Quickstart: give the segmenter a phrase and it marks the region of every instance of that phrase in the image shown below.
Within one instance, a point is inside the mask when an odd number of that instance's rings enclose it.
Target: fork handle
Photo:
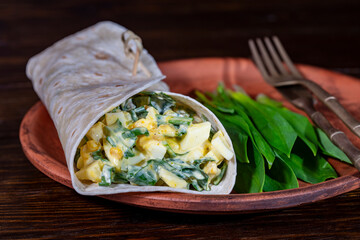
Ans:
[[[307,106],[304,106],[303,109],[318,127],[323,130],[333,143],[341,149],[349,158],[352,163],[353,163],[354,167],[360,171],[360,149],[359,149],[352,144],[352,143],[345,134],[345,133],[333,127],[329,121],[325,118],[323,114],[317,111],[312,107]]]
[[[341,119],[347,126],[347,127],[359,137],[360,137],[360,122],[353,117],[337,100],[336,98],[323,89],[316,83],[312,81],[305,79],[301,79],[300,83],[311,91],[314,95],[318,97],[321,102],[322,102]]]

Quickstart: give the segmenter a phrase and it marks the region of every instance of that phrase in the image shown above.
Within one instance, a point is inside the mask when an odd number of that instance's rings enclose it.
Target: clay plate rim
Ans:
[[[355,168],[348,166],[351,170],[347,174],[335,179],[312,185],[308,185],[295,189],[261,193],[220,195],[205,195],[174,193],[131,193],[99,196],[110,200],[127,204],[157,210],[177,212],[203,214],[234,214],[264,211],[286,208],[313,202],[332,197],[355,189],[360,187],[360,175]],[[43,104],[39,101],[27,112],[22,121],[20,128],[20,140],[25,154],[32,164],[47,176],[71,188],[71,180],[67,168],[65,160],[59,161],[51,156],[49,152],[34,143],[44,136],[38,135],[34,131],[35,124],[48,125],[56,132],[52,122]],[[171,74],[177,66],[187,66],[194,63],[203,65],[212,64],[218,65],[219,63],[224,64],[221,68],[228,69],[225,65],[239,65],[243,68],[247,65],[251,66],[252,64],[248,59],[216,58],[208,58],[204,59],[195,59],[179,60],[161,63],[159,65],[163,72],[171,79]],[[302,71],[309,73],[316,71],[320,71],[324,78],[335,77],[339,79],[348,78],[352,80],[359,80],[347,76],[321,69],[308,66],[300,66]],[[331,164],[338,164],[339,162],[335,160],[330,160]],[[224,79],[226,84],[230,79]],[[174,75],[178,76],[179,72],[175,72]],[[37,122],[38,119],[42,119],[42,122]],[[227,69],[223,74],[225,77]],[[171,80],[169,84],[171,87]]]

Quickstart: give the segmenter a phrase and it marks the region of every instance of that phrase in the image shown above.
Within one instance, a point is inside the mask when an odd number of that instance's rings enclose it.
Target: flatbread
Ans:
[[[140,60],[150,73],[150,77],[139,68],[136,76],[132,76],[133,59],[128,57],[124,51],[124,45],[121,39],[122,35],[127,29],[112,22],[101,22],[61,40],[29,60],[26,70],[27,76],[32,81],[34,89],[46,107],[56,127],[65,155],[74,188],[78,193],[86,195],[97,195],[129,192],[162,191],[182,192],[204,194],[223,194],[230,193],[235,183],[236,169],[235,157],[229,161],[228,169],[224,178],[218,186],[212,186],[211,191],[200,192],[189,190],[178,189],[162,186],[135,186],[128,184],[115,184],[109,187],[103,187],[96,184],[85,184],[78,180],[74,172],[74,157],[78,145],[89,129],[97,122],[100,117],[132,96],[146,89],[153,91],[168,91],[167,85],[160,81],[166,77],[161,72],[153,58],[146,50],[142,50]],[[222,130],[228,142],[232,147],[230,139],[220,122],[207,108],[191,98],[178,94],[167,92],[171,96],[192,108],[201,115],[206,116],[215,128]]]

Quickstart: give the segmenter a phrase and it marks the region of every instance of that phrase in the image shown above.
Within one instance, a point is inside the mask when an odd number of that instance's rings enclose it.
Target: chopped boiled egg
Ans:
[[[114,183],[127,182],[134,185],[166,185],[174,188],[189,189],[190,185],[197,191],[208,190],[212,179],[222,171],[217,167],[225,158],[230,159],[233,155],[232,151],[223,134],[219,130],[209,141],[211,123],[198,116],[194,112],[182,105],[176,105],[175,100],[163,93],[141,93],[128,100],[122,105],[105,114],[88,132],[79,145],[77,151],[77,161],[76,165],[79,170],[75,173],[78,179],[91,181],[97,183],[101,186],[110,186]]]
[[[226,141],[224,136],[222,132],[220,131],[218,131],[213,137],[213,138],[211,141],[211,143],[214,148],[218,152],[226,159],[229,160],[233,157],[234,153],[231,151],[230,147]]]
[[[170,187],[176,188],[187,189],[188,187],[188,183],[184,180],[176,175],[165,169],[161,167],[159,167],[158,172],[159,175],[162,180]]]
[[[185,151],[188,150],[195,148],[200,145],[201,145],[209,138],[211,126],[210,122],[202,122],[204,123],[199,123],[190,125],[187,130],[185,137],[181,140],[180,145],[181,149]]]
[[[140,152],[136,151],[134,157],[125,158],[122,160],[121,167],[122,170],[126,170],[128,166],[138,165],[140,163],[146,158],[144,154]]]
[[[205,151],[204,147],[200,146],[192,150],[186,154],[182,155],[180,158],[181,160],[192,163],[193,161],[204,157],[205,153]]]
[[[88,138],[97,142],[99,142],[102,137],[103,139],[104,134],[103,132],[103,128],[105,125],[101,122],[97,122],[94,126],[90,128],[86,135]]]
[[[162,142],[155,140],[151,139],[147,141],[142,146],[142,147],[146,152],[146,153],[150,160],[151,159],[162,159],[165,155],[167,151],[166,147],[162,144]]]
[[[150,159],[162,159],[165,155],[167,150],[165,146],[162,143],[162,141],[159,141],[152,138],[152,136],[146,137],[148,136],[142,136],[138,139],[137,143],[138,147],[139,147],[146,152],[146,156]]]
[[[160,113],[153,107],[147,107],[146,110],[148,113],[146,117],[146,118],[156,122],[156,115]]]
[[[84,156],[80,156],[77,162],[77,168],[80,169],[89,165],[93,162],[95,161],[91,155],[92,154],[87,154],[87,155],[83,157]]]
[[[146,118],[139,119],[139,120],[130,125],[129,124],[129,129],[132,129],[138,127],[143,127],[147,128],[149,132],[150,132],[154,131],[157,127],[156,114],[158,114],[155,108],[152,107],[148,107],[146,110],[148,111]]]
[[[209,162],[205,165],[204,169],[203,169],[206,174],[214,176],[218,175],[221,171],[218,167],[217,169],[217,164],[214,162]]]
[[[110,162],[114,165],[117,170],[119,170],[121,169],[120,165],[120,161],[123,156],[123,152],[120,148],[116,147],[112,147],[112,145],[105,139],[103,139],[103,146],[105,154],[105,155]]]
[[[176,139],[172,138],[168,138],[170,137],[166,138],[166,141],[174,152],[182,154],[182,152],[180,152],[180,145],[179,143]]]
[[[176,131],[175,127],[171,126],[173,125],[163,124],[165,125],[160,125],[157,129],[157,133],[163,135],[167,137],[176,137]]]
[[[129,122],[131,122],[132,121],[130,113],[123,111],[119,111],[121,112],[110,113],[106,113],[105,116],[106,123],[107,125],[111,125],[115,123],[117,120],[118,118],[122,125],[122,126],[127,127]]]
[[[208,162],[203,169],[203,170],[209,177],[208,182],[212,182],[210,181],[221,173],[221,170],[218,168],[216,163],[214,162]]]
[[[84,151],[91,152],[93,152],[99,150],[101,148],[101,144],[97,141],[93,140],[91,140],[87,142],[86,145],[86,150],[84,147]]]
[[[213,149],[209,151],[204,157],[206,158],[210,158],[216,161],[217,165],[218,163],[219,165],[224,158],[220,153],[218,153],[216,149]]]
[[[92,156],[91,153],[100,149],[101,147],[100,143],[93,141],[95,140],[91,140],[81,147],[80,152],[80,156],[77,162],[77,168],[80,169],[83,167],[88,165],[95,161]]]
[[[81,180],[89,180],[95,182],[101,182],[101,173],[103,165],[102,161],[95,161],[89,165],[85,167],[84,167],[77,172],[76,171],[76,176]]]

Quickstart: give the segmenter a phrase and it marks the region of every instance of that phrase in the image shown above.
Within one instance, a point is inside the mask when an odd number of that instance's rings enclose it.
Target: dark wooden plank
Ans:
[[[168,1],[163,0],[149,1],[142,0],[130,1],[79,1],[50,1],[38,0],[30,1],[9,0],[0,2],[0,148],[2,152],[0,159],[0,239],[21,238],[51,239],[56,238],[96,238],[107,239],[117,236],[121,238],[168,239],[190,238],[195,239],[243,238],[254,239],[355,239],[360,238],[359,189],[334,198],[295,208],[272,212],[235,216],[193,216],[152,211],[115,203],[100,198],[80,196],[70,189],[48,178],[31,165],[22,152],[18,137],[18,128],[23,115],[38,99],[25,75],[25,65],[29,58],[61,38],[102,20],[113,20],[133,30],[143,38],[144,45],[158,61],[192,57],[225,56],[246,57],[250,55],[247,45],[247,38],[275,34],[279,35],[295,61],[330,68],[360,77],[360,24],[359,20],[360,2],[349,0],[314,1],[310,0],[276,1]]]

